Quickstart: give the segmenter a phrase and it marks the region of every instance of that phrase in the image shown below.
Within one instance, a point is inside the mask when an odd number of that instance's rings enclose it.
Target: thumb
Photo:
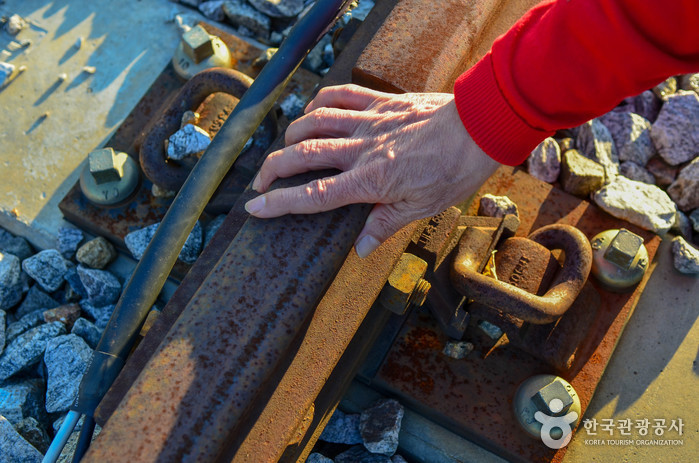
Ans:
[[[365,258],[378,247],[383,242],[411,221],[409,217],[405,216],[392,204],[376,204],[369,215],[362,230],[359,235],[355,243],[355,250],[360,258]]]

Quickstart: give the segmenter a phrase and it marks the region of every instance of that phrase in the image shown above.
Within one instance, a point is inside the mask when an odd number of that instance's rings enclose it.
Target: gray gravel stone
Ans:
[[[160,223],[156,223],[142,229],[134,231],[126,235],[124,240],[127,247],[136,260],[140,260],[157,229]],[[178,257],[181,261],[192,264],[196,259],[201,251],[202,241],[202,228],[199,220],[195,225],[192,231],[185,242],[183,248]]]
[[[669,187],[667,191],[670,196],[681,210],[688,212],[699,207],[699,156],[679,171],[678,177]]]
[[[0,311],[0,353],[1,355],[4,350],[4,349],[6,341],[6,321],[7,317],[5,311],[1,310]]]
[[[199,4],[199,9],[203,15],[210,19],[217,21],[223,21],[226,16],[223,10],[223,0],[213,0],[211,1],[206,1]]]
[[[198,7],[198,5],[203,1],[201,0],[179,0],[180,3],[196,8]]]
[[[678,84],[682,90],[693,91],[699,94],[699,72],[694,74],[686,74],[680,77]]]
[[[512,214],[519,217],[517,205],[506,196],[497,196],[489,194],[486,194],[481,197],[478,211],[478,215],[481,215],[491,217],[503,217],[507,214]]]
[[[22,334],[11,342],[0,357],[0,382],[21,371],[34,365],[40,361],[46,348],[47,343],[55,337],[66,333],[65,326],[59,322],[51,322],[53,323],[41,325]]]
[[[391,459],[387,456],[378,454],[372,454],[364,446],[355,446],[336,456],[334,460],[335,463],[391,463]]]
[[[116,249],[103,237],[98,237],[87,242],[78,249],[76,255],[76,259],[82,264],[92,268],[100,269],[104,268],[117,257]]]
[[[60,287],[64,280],[64,276],[68,269],[68,263],[57,250],[49,249],[40,252],[33,256],[22,261],[22,267],[25,272],[41,286],[41,288],[50,293],[56,291]]]
[[[655,178],[655,184],[664,189],[674,182],[677,177],[679,171],[679,167],[670,166],[659,156],[655,156],[649,160],[645,167]]]
[[[78,229],[70,227],[60,227],[58,235],[58,251],[67,259],[71,259],[84,237],[83,233]]]
[[[672,239],[672,249],[674,266],[679,272],[687,274],[699,274],[699,250],[689,244],[683,237],[679,236]]]
[[[168,138],[167,157],[172,160],[179,161],[187,157],[203,151],[210,145],[211,139],[208,133],[199,127],[192,124],[187,124]]]
[[[201,252],[203,239],[203,230],[199,221],[197,221],[186,241],[178,257],[182,261],[189,264],[193,264],[196,260]]]
[[[394,463],[409,463],[400,455],[396,454],[391,457],[391,462]]]
[[[674,77],[670,77],[659,84],[652,89],[653,93],[660,99],[665,100],[667,97],[676,93],[678,88],[677,81]]]
[[[642,166],[646,164],[651,157],[656,153],[655,147],[650,136],[651,125],[649,121],[634,113],[626,112],[616,112],[612,111],[598,118],[608,129],[618,152],[619,161],[632,161]]]
[[[208,223],[204,230],[204,242],[201,250],[205,249],[208,244],[221,226],[225,220],[226,216],[222,214],[216,217]]]
[[[36,285],[33,285],[29,290],[25,297],[24,301],[22,303],[16,310],[15,315],[18,319],[32,312],[42,309],[44,310],[58,307],[60,304],[50,296],[44,292]]]
[[[23,285],[21,279],[21,268],[19,258],[11,254],[0,252],[0,310],[6,310],[11,308],[18,304],[22,298],[22,293]]]
[[[443,352],[448,357],[455,359],[462,359],[466,357],[469,353],[473,351],[474,347],[472,343],[464,341],[459,341],[449,340],[445,345]]]
[[[629,179],[637,181],[654,185],[655,183],[655,177],[646,169],[640,165],[636,163],[631,161],[622,162],[620,166],[620,174]]]
[[[394,454],[398,446],[400,428],[404,412],[403,406],[397,401],[393,399],[383,399],[378,401],[369,408],[363,411],[360,416],[360,433],[362,437],[364,445],[371,453],[389,456]]]
[[[593,194],[594,202],[607,212],[614,216],[628,221],[645,229],[650,230],[661,235],[666,234],[674,224],[677,209],[675,205],[665,192],[656,186],[630,180],[622,176],[618,176],[614,181]]]
[[[87,291],[81,280],[75,267],[70,267],[64,276],[68,286],[79,298],[83,298],[88,296]]]
[[[550,183],[554,182],[558,178],[560,171],[561,157],[561,153],[559,145],[553,138],[547,138],[534,149],[527,160],[527,166],[529,174],[540,180]]]
[[[292,18],[298,15],[304,8],[304,0],[248,0],[250,4],[262,13],[270,17],[279,18]]]
[[[324,456],[319,453],[315,452],[310,454],[306,460],[306,463],[333,463],[333,460]]]
[[[647,90],[636,96],[631,98],[632,103],[634,106],[634,112],[642,117],[652,123],[657,119],[662,106],[662,102],[651,90]]]
[[[664,104],[658,117],[651,129],[651,136],[657,150],[662,158],[670,165],[677,165],[693,159],[699,152],[699,95],[693,92],[682,91],[674,95],[670,96]]]
[[[690,222],[692,225],[694,232],[699,233],[699,208],[697,208],[690,213],[688,217],[689,217]]]
[[[560,180],[562,188],[569,193],[577,196],[586,197],[591,193],[601,188],[604,183],[604,167],[600,164],[584,156],[577,150],[567,150],[563,155],[561,163],[561,173]]]
[[[303,109],[305,105],[305,100],[304,100],[294,93],[290,93],[285,99],[280,102],[280,107],[284,115],[290,120],[294,119],[303,113]]]
[[[100,330],[91,322],[84,318],[78,318],[75,322],[70,333],[81,337],[85,341],[87,345],[93,349],[97,346],[101,336]]]
[[[359,432],[359,414],[344,414],[341,410],[336,409],[323,431],[319,439],[326,442],[342,444],[348,444],[353,445],[362,443],[362,438]]]
[[[39,379],[30,379],[26,380],[10,380],[0,385],[0,415],[2,415],[14,425],[16,425],[26,418],[31,417],[39,417],[45,420],[46,416],[44,409],[44,387],[43,382]]]
[[[30,245],[24,238],[15,236],[5,230],[0,228],[0,252],[7,253],[17,256],[21,260],[28,258],[34,253]]]
[[[58,336],[48,342],[44,356],[44,362],[47,368],[48,376],[46,398],[46,410],[50,413],[68,411],[77,393],[81,379],[92,354],[92,350],[83,339],[73,334]]]
[[[0,463],[42,463],[43,455],[20,435],[14,428],[12,424],[4,417],[0,415]]]
[[[578,135],[576,141],[576,147],[584,156],[602,165],[605,173],[605,183],[610,181],[619,173],[619,160],[616,148],[610,133],[606,126],[596,118],[584,124],[579,127]]]
[[[79,265],[77,271],[81,281],[87,293],[87,298],[90,304],[97,306],[104,306],[116,302],[120,295],[122,287],[120,281],[110,272],[103,270],[93,269]]]
[[[25,315],[17,321],[9,324],[6,330],[6,344],[8,344],[20,335],[25,332],[44,323],[43,315],[44,309],[40,309]]]
[[[683,236],[686,240],[691,241],[692,237],[693,228],[688,216],[681,211],[678,210],[675,222],[672,227],[670,231],[677,235]]]
[[[101,332],[105,328],[115,308],[115,304],[112,304],[100,307],[95,306],[86,301],[81,301],[80,304],[82,310],[94,320],[94,324]]]
[[[231,23],[238,27],[243,27],[248,29],[255,35],[263,39],[267,39],[270,31],[271,23],[269,18],[242,0],[232,0],[230,1],[225,1],[223,5],[223,10]]]
[[[48,450],[51,440],[43,427],[37,420],[32,417],[28,417],[17,424],[15,426],[16,431],[29,443],[43,454]]]

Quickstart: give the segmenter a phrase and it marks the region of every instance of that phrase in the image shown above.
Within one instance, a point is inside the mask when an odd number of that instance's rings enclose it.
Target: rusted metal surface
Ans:
[[[462,241],[462,252],[467,246],[472,254],[471,260],[474,264],[474,271],[481,272],[489,259],[493,249],[500,238],[512,236],[519,225],[519,220],[513,215],[509,215],[504,218],[497,218],[473,216],[462,216],[459,209],[453,207],[430,219],[422,234],[409,245],[408,251],[431,263],[428,269],[427,278],[432,286],[427,298],[428,306],[446,334],[455,339],[461,338],[470,319],[470,313],[465,309],[468,302],[466,298],[453,289],[450,275],[452,258],[451,254],[464,233],[469,236]]]
[[[119,445],[126,433],[141,442],[171,440],[181,447],[191,446],[185,458],[174,449],[164,451],[162,444],[133,450],[140,461],[160,452],[158,458],[194,459],[192,452],[208,461],[223,438],[218,459],[229,461],[274,461],[291,442],[301,441],[287,451],[296,454],[309,451],[319,432],[318,416],[329,416],[344,387],[351,380],[368,346],[365,341],[378,334],[387,312],[379,310],[352,349],[357,358],[346,360],[343,354],[412,235],[418,223],[406,227],[366,259],[360,259],[352,251],[315,310],[307,290],[329,276],[322,269],[332,265],[339,253],[331,253],[334,246],[352,247],[351,231],[357,232],[363,223],[355,211],[369,212],[367,206],[355,206],[321,216],[300,216],[278,219],[283,223],[249,219],[242,206],[252,193],[245,192],[233,208],[228,217],[133,355],[98,409],[98,421],[103,423],[122,402],[112,419],[108,421],[96,449],[88,457],[99,460],[123,453]],[[342,57],[326,78],[329,85],[348,81],[350,68],[363,46],[350,42]],[[171,366],[168,360],[182,350],[177,344],[186,339],[197,352],[197,359],[183,358],[183,366]],[[357,34],[365,42],[380,22],[371,15]],[[238,336],[206,340],[211,331],[238,326]],[[132,420],[140,421],[133,413],[151,415],[138,431],[128,428]],[[193,414],[199,415],[197,423],[172,425]],[[256,369],[268,371],[265,381],[253,382]],[[234,393],[220,395],[227,381],[235,381]],[[323,236],[323,226],[328,226],[336,241]],[[242,336],[254,336],[253,343],[242,346]],[[334,379],[331,392],[323,387],[329,376]],[[226,281],[243,285],[238,291],[224,285]],[[187,437],[202,434],[206,436],[194,444]],[[148,410],[142,410],[133,403],[148,403]],[[223,397],[231,397],[230,403],[220,404]],[[198,334],[188,339],[189,328]],[[134,380],[134,385],[123,400],[124,394]],[[276,295],[279,303],[267,303]],[[341,368],[332,371],[342,357]],[[191,379],[196,385],[181,386]],[[378,2],[385,12],[387,2]],[[224,343],[234,343],[238,348],[231,348]],[[196,372],[186,369],[196,364]],[[262,276],[267,268],[268,278]]]
[[[354,82],[387,91],[398,92],[452,91],[453,84],[457,76],[469,67],[488,50],[494,38],[505,32],[517,19],[538,2],[537,0],[452,0],[437,2],[427,2],[420,0],[401,0],[397,5],[369,45],[354,69]]]
[[[550,285],[552,279],[560,266],[554,255],[549,249],[530,239],[521,237],[511,237],[498,246],[498,250],[494,256],[495,267],[498,280],[506,282],[534,295],[543,295]]]
[[[123,241],[124,236],[131,231],[161,221],[172,199],[155,198],[151,193],[152,182],[143,177],[141,185],[134,197],[125,205],[111,208],[99,207],[92,204],[83,196],[77,183],[66,195],[59,204],[59,208],[67,220],[92,233],[106,238],[119,248],[128,253]],[[167,102],[177,93],[184,83],[174,71],[172,64],[168,64],[114,134],[104,145],[128,153],[138,164],[138,155],[143,138],[148,131],[154,117]],[[199,23],[211,34],[220,37],[230,49],[238,70],[254,78],[260,71],[252,67],[252,63],[263,51],[248,43],[206,23]],[[282,94],[282,99],[293,93],[300,95],[310,95],[320,80],[318,76],[304,69],[298,69]],[[178,261],[171,275],[177,279],[183,279],[190,266]],[[242,156],[232,170],[237,170],[240,162],[244,176],[251,176],[252,162],[246,162],[246,156]],[[242,180],[240,185],[235,185],[239,192],[246,185]]]
[[[451,277],[454,287],[464,296],[489,306],[497,308],[527,322],[538,324],[546,324],[554,322],[569,308],[581,290],[589,274],[592,258],[592,252],[587,238],[575,228],[564,224],[552,224],[537,230],[528,238],[550,249],[562,249],[565,253],[565,261],[561,270],[556,276],[550,287],[543,296],[538,296],[509,283],[492,278],[473,270],[477,263],[471,260],[472,254],[468,241],[463,253],[461,247],[454,258]],[[520,274],[527,272],[527,265],[533,261],[533,257],[522,256],[519,260],[518,265]],[[465,242],[463,236],[461,243]]]
[[[390,274],[386,283],[379,296],[378,302],[383,308],[399,315],[404,314],[407,309],[412,305],[421,306],[424,302],[430,288],[430,284],[423,278],[427,269],[427,263],[418,257],[408,253],[404,253]]]
[[[476,351],[461,361],[444,356],[441,351],[447,339],[435,320],[423,309],[409,317],[374,379],[374,386],[395,395],[419,411],[511,461],[545,462],[562,460],[566,448],[554,451],[520,431],[514,423],[511,401],[518,385],[532,375],[556,372],[551,364],[553,353],[548,360],[537,358],[511,343],[484,355],[493,345],[485,342],[479,330],[470,326],[464,337],[476,345]],[[575,350],[571,368],[559,374],[572,384],[580,397],[583,412],[588,405],[626,323],[652,271],[650,268],[633,293],[623,294],[606,292],[597,282],[589,280],[579,299],[553,329],[547,325],[529,327],[548,331],[551,336],[578,336],[584,323],[588,325],[587,333]],[[537,180],[518,169],[501,167],[481,188],[468,212],[475,215],[481,194],[506,195],[519,206],[521,224],[517,234],[524,237],[533,230],[550,223],[572,224],[590,238],[602,230],[624,227],[643,237],[652,260],[660,241],[656,235],[610,216],[595,206]],[[599,306],[590,321],[588,307]],[[562,353],[557,362],[564,364],[568,361]],[[560,325],[570,315],[575,315],[566,324]],[[536,337],[534,332],[526,335]]]
[[[271,220],[249,218],[186,307],[116,410],[86,457],[90,461],[211,461],[228,448],[235,447],[244,436],[244,418],[265,400],[257,394],[283,370],[298,347],[299,335],[306,330],[315,307],[350,250],[370,209],[369,205],[356,205],[313,216],[293,215]],[[302,176],[293,180],[279,182],[278,187],[308,181],[310,176]],[[123,442],[134,443],[124,449]],[[207,436],[200,440],[192,436]]]
[[[165,152],[164,141],[179,129],[184,112],[188,110],[195,110],[209,97],[218,92],[224,92],[239,99],[252,83],[251,78],[235,70],[215,68],[203,71],[191,78],[170,101],[170,102],[154,120],[140,148],[139,156],[142,169],[147,178],[165,190],[178,191],[190,173],[191,167],[178,162],[168,161]],[[275,121],[267,117],[263,123],[268,143],[261,145],[253,145],[249,150],[256,151],[259,157],[276,136]],[[230,188],[225,178],[221,185],[222,191]],[[231,171],[227,177],[230,178],[236,171]]]

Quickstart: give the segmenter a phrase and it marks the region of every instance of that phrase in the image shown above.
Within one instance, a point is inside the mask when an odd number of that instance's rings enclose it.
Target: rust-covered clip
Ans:
[[[477,271],[479,262],[474,260],[469,243],[470,233],[464,233],[458,245],[458,252],[454,259],[451,271],[451,280],[454,287],[464,296],[480,303],[497,309],[533,324],[547,324],[555,321],[568,310],[582,289],[590,272],[592,257],[591,247],[584,234],[572,226],[560,224],[553,224],[541,228],[531,234],[528,238],[551,250],[562,249],[566,255],[563,267],[555,276],[550,287],[543,296],[537,296],[512,285],[484,275]]]

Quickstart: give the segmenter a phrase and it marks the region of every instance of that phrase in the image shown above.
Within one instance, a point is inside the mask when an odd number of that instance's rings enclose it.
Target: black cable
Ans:
[[[93,417],[89,416],[85,416],[84,422],[81,430],[75,452],[71,463],[79,463],[84,455],[87,451],[91,443],[94,430],[95,426],[95,421]]]

